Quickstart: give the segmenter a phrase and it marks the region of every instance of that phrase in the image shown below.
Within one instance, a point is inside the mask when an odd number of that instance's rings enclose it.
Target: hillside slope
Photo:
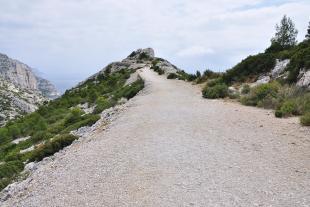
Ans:
[[[142,93],[127,103],[127,109],[103,131],[100,125],[93,135],[81,140],[38,167],[29,178],[20,185],[11,187],[11,198],[1,204],[5,207],[38,206],[182,206],[308,206],[310,202],[308,190],[310,186],[309,173],[310,141],[310,129],[300,127],[296,118],[278,120],[271,116],[269,111],[227,102],[202,99],[199,88],[183,81],[167,80],[165,76],[159,76],[147,67],[138,73],[145,81],[145,88]]]
[[[95,74],[71,89],[66,91],[62,96],[39,107],[39,109],[14,121],[7,123],[4,127],[0,128],[0,189],[4,188],[11,182],[16,179],[27,163],[38,162],[47,157],[52,155],[66,146],[70,145],[73,141],[77,139],[86,131],[92,130],[92,126],[99,120],[99,124],[104,121],[105,111],[124,103],[128,100],[132,98],[144,87],[144,83],[138,75],[138,70],[145,67],[151,67],[154,60],[166,71],[177,71],[176,67],[165,60],[156,58],[153,49],[149,48],[135,51],[122,61],[110,64]]]
[[[9,120],[14,118],[19,115],[35,111],[43,102],[52,99],[57,98],[59,94],[56,89],[49,81],[37,76],[30,67],[25,64],[18,61],[10,58],[6,55],[0,53],[0,95],[1,99],[0,108],[0,127],[4,124]]]
[[[223,73],[215,73],[211,71],[206,71],[202,76],[197,78],[196,82],[207,81],[202,93],[203,97],[212,99],[217,98],[230,98],[239,100],[243,105],[256,106],[268,109],[275,109],[275,116],[279,117],[301,116],[300,123],[306,126],[310,126],[310,40],[304,40],[303,42],[285,49],[275,50],[272,46],[266,49],[266,51],[257,55],[250,56],[243,60],[231,69]]]

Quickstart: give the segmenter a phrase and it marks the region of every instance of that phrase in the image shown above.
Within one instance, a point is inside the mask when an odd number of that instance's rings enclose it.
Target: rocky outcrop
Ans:
[[[161,58],[157,58],[153,49],[151,48],[147,48],[145,49],[139,49],[135,51],[134,51],[126,58],[119,62],[114,62],[108,65],[101,70],[97,73],[77,85],[77,87],[89,80],[97,77],[100,75],[104,75],[105,73],[109,73],[119,71],[123,69],[128,69],[135,70],[143,68],[147,66],[151,67],[153,61],[156,61],[156,65],[166,72],[166,74],[173,73],[175,73],[180,70],[175,66],[168,61]]]
[[[300,87],[306,88],[310,89],[310,70],[303,69],[303,71],[302,69],[298,77],[298,81],[296,85]]]
[[[277,78],[283,73],[290,62],[290,60],[288,59],[282,60],[282,61],[277,59],[276,61],[276,65],[272,71],[271,72],[271,76],[273,79]]]
[[[57,91],[55,87],[48,81],[42,78],[37,76],[29,66],[17,60],[11,59],[6,55],[0,53],[0,126],[4,124],[8,120],[13,118],[21,114],[35,111],[40,104],[47,100],[56,98],[60,95]]]
[[[257,81],[249,85],[252,87],[259,85],[268,83],[273,80],[280,78],[286,78],[283,76],[287,75],[285,73],[286,66],[287,67],[290,62],[290,60],[289,59],[281,60],[277,59],[276,61],[276,65],[275,66],[269,73],[265,74],[262,75],[258,77]]]

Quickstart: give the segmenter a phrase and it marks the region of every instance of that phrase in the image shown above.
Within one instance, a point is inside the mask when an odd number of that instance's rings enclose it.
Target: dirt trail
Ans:
[[[40,168],[29,178],[31,180],[27,190],[7,200],[2,206],[31,206],[35,207],[64,206],[155,206],[246,206],[310,206],[310,130],[299,125],[297,119],[276,119],[270,111],[240,105],[223,101],[202,99],[198,88],[182,81],[166,79],[145,68],[141,73],[146,82],[144,92],[131,100],[128,108],[109,126],[108,130],[98,133],[92,138],[74,145],[66,149],[64,154],[55,158],[52,162]]]

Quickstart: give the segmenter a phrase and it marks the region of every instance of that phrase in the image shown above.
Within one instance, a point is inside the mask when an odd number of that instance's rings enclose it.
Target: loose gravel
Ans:
[[[163,76],[159,76],[147,68],[139,72],[147,85],[142,93],[125,104],[126,108],[110,123],[101,122],[105,127],[98,126],[94,133],[80,140],[37,166],[35,171],[24,181],[24,187],[13,193],[1,203],[1,206],[22,207],[105,206],[207,206],[277,206],[281,207],[310,206],[310,129],[299,125],[297,118],[283,119],[276,119],[271,111],[254,108],[220,100],[208,100],[201,98],[200,88],[178,80],[168,80]]]

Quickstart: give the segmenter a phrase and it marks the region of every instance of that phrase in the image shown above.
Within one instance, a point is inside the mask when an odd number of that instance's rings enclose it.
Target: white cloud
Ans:
[[[177,55],[181,57],[188,57],[203,56],[209,54],[213,54],[214,52],[215,51],[209,48],[205,48],[201,46],[191,46],[193,47],[189,47],[181,50],[177,52]]]
[[[299,39],[303,38],[309,20],[310,2],[306,0],[233,0],[168,0],[124,0],[120,1],[110,0],[33,0],[29,1],[21,0],[8,1],[0,0],[0,50],[41,70],[49,77],[63,87],[68,87],[89,75],[95,72],[109,62],[121,59],[136,48],[153,46],[158,55],[173,61],[177,65],[190,71],[190,68],[203,69],[207,67],[223,70],[233,65],[242,57],[261,51],[267,47],[274,32],[274,26],[281,18],[285,14],[293,18],[300,32]],[[71,78],[71,82],[62,80]]]

